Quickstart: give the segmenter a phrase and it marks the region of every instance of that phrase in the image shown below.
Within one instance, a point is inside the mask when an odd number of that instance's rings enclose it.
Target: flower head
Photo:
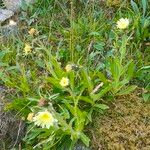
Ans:
[[[24,51],[25,55],[27,55],[32,51],[32,47],[28,44],[25,44]]]
[[[28,121],[32,121],[33,119],[34,113],[29,113],[27,117],[27,119]]]
[[[32,36],[37,33],[37,30],[34,28],[32,28],[27,32]]]
[[[47,111],[41,112],[39,112],[34,118],[33,116],[33,120],[35,124],[35,125],[40,126],[43,128],[48,128],[49,130],[50,126],[53,126],[55,122],[57,122],[56,118],[55,120],[52,114],[46,110]]]
[[[60,85],[63,87],[65,87],[69,85],[69,79],[67,77],[63,77],[60,82]]]
[[[68,64],[68,66],[67,64],[65,68],[66,72],[70,72],[72,69],[72,65]]]
[[[129,19],[125,18],[122,18],[117,21],[117,26],[116,24],[117,28],[122,29],[124,29],[128,27],[129,23]]]

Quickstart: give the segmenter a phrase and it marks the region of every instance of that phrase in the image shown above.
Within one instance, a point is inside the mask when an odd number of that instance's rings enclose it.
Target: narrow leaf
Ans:
[[[100,99],[102,97],[109,91],[111,90],[112,86],[110,85],[108,86],[103,89],[97,94],[90,94],[91,98],[95,101]]]
[[[83,133],[81,133],[80,137],[83,143],[88,147],[89,147],[89,145],[90,139]]]
[[[139,9],[136,3],[132,0],[131,1],[131,5],[135,13],[138,14],[140,13]]]
[[[96,107],[103,110],[110,108],[106,105],[104,104],[95,104],[94,107]]]
[[[115,94],[119,96],[120,95],[126,95],[130,93],[135,90],[137,86],[133,85],[126,88],[127,89],[121,90],[119,93]]]
[[[143,13],[143,15],[144,17],[146,12],[147,6],[147,0],[142,0]]]
[[[85,86],[87,87],[89,92],[91,92],[93,89],[93,85],[90,77],[87,72],[87,70],[83,69],[82,74],[82,75],[84,82]]]

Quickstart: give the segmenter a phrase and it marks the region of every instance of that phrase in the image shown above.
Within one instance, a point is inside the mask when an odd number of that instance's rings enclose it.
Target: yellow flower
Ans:
[[[72,65],[68,64],[68,66],[67,64],[65,68],[66,72],[68,72],[72,70]]]
[[[34,28],[32,28],[27,32],[32,36],[37,33],[37,30]]]
[[[56,118],[55,120],[52,114],[46,110],[47,111],[41,112],[39,112],[33,119],[33,120],[35,124],[35,125],[40,126],[43,128],[48,128],[49,130],[50,126],[53,126],[55,122],[57,122]]]
[[[60,82],[60,85],[63,87],[65,87],[69,85],[69,79],[67,77],[63,77]]]
[[[33,119],[34,113],[29,113],[27,117],[27,119],[28,121],[32,121]]]
[[[122,18],[117,21],[117,26],[116,24],[117,28],[122,29],[124,29],[128,27],[129,23],[129,19],[125,18],[126,19]]]
[[[24,51],[25,55],[29,54],[32,50],[32,48],[29,44],[25,44]]]

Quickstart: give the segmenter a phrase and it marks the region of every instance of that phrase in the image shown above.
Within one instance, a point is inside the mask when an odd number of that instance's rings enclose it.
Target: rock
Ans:
[[[19,9],[21,5],[21,0],[3,0],[3,2],[7,9],[11,10],[15,12],[17,12]]]
[[[35,0],[3,0],[3,2],[7,9],[14,11],[14,12],[18,12],[19,11],[21,6],[23,3],[30,4],[34,3]]]
[[[0,23],[1,23],[8,19],[14,15],[14,12],[10,10],[5,9],[1,9],[0,7]]]
[[[17,36],[19,33],[19,29],[17,25],[17,22],[14,22],[12,19],[11,21],[10,19],[9,24],[5,25],[0,28],[0,32],[3,37],[9,37],[10,38],[12,36]]]
[[[32,4],[36,1],[34,0],[2,0],[4,4],[7,9],[1,9],[0,7],[0,24],[14,15],[14,13],[19,11],[21,6],[24,2],[27,4]]]

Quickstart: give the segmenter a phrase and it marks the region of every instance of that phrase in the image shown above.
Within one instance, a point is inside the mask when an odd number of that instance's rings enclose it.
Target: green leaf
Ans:
[[[88,147],[89,147],[89,145],[90,139],[83,133],[81,133],[80,137],[83,143]]]
[[[120,76],[124,75],[129,69],[129,67],[132,62],[132,60],[131,60],[127,62],[128,63],[124,65],[121,73]]]
[[[85,96],[80,96],[80,99],[78,99],[88,103],[93,104],[94,103],[91,98],[89,98]]]
[[[39,102],[39,98],[27,98],[29,101],[34,102]]]
[[[150,91],[150,81],[146,86],[145,88],[146,90]]]
[[[104,74],[100,72],[96,72],[96,75],[99,77],[100,81],[105,82],[103,83],[107,83],[108,82]]]
[[[121,74],[122,68],[121,64],[120,63],[118,58],[113,58],[110,62],[110,70],[114,79],[114,81],[118,82]]]
[[[74,107],[67,102],[68,101],[63,100],[64,103],[69,110],[72,114],[74,117],[75,115],[75,111]]]
[[[146,12],[147,6],[147,0],[142,0],[143,13],[143,15],[144,17]]]
[[[9,51],[7,50],[2,50],[4,51],[0,51],[0,60],[2,60],[4,58],[7,53],[9,53]]]
[[[6,63],[0,62],[0,67],[4,67],[7,66],[5,67],[9,66],[8,63]]]
[[[92,92],[93,88],[93,86],[90,76],[88,74],[87,70],[83,69],[82,71],[82,75],[84,82],[84,86],[85,84],[86,88],[88,88],[89,93]]]
[[[138,7],[136,3],[132,0],[131,1],[131,5],[133,9],[136,14],[140,14],[139,8]]]
[[[146,31],[144,30],[150,26],[150,17],[146,19],[143,19],[143,32]]]
[[[101,51],[104,49],[105,43],[101,42],[102,43],[96,43],[94,46],[95,49]]]
[[[44,68],[45,66],[44,62],[40,59],[36,59],[35,62],[39,67]]]
[[[145,70],[150,69],[150,66],[145,66],[141,68],[141,69]]]
[[[126,76],[127,80],[129,80],[133,77],[135,66],[133,62],[131,62],[128,67],[127,74],[127,78]]]
[[[142,71],[146,70],[150,70],[150,66],[145,66],[141,68],[136,72],[137,75],[141,73]]]
[[[94,94],[92,93],[90,94],[91,98],[95,101],[100,99],[102,97],[109,91],[111,90],[112,86],[110,85],[101,90],[98,94]]]
[[[127,89],[122,90],[115,95],[119,95],[117,96],[121,95],[126,95],[130,93],[135,90],[137,86],[133,85],[126,88]]]
[[[46,61],[45,62],[46,68],[54,78],[58,79],[58,78],[55,72],[51,63]]]
[[[93,107],[92,107],[87,115],[86,124],[85,122],[86,125],[90,122],[88,121],[92,122],[92,119],[93,109],[94,111]]]
[[[78,118],[75,122],[75,130],[80,131],[82,131],[84,129],[85,123],[87,116],[87,112],[82,110],[78,108],[76,109],[77,113],[77,118]]]
[[[18,70],[18,66],[12,66],[10,68],[9,66],[6,70],[8,71],[13,70]]]
[[[145,102],[146,102],[150,101],[150,93],[143,93],[142,96]]]
[[[94,31],[89,34],[90,35],[97,36],[101,35],[97,32]]]
[[[60,108],[62,112],[61,113],[62,117],[63,115],[65,119],[70,119],[70,115],[69,111],[65,108],[66,107],[62,105],[62,106],[59,105]]]
[[[118,91],[124,86],[128,83],[129,83],[129,80],[125,78],[124,80],[118,82],[118,87],[117,85],[118,89],[117,87]]]
[[[125,58],[126,54],[126,49],[127,41],[128,39],[126,35],[125,34],[122,38],[122,42],[121,46],[119,50],[121,55],[120,59],[121,61]]]
[[[52,77],[47,77],[46,80],[54,86],[58,88],[62,88],[60,85],[58,80]]]
[[[65,73],[64,72],[61,68],[59,63],[55,58],[51,57],[51,62],[53,65],[54,70],[57,75],[57,77],[61,78]]]
[[[69,76],[68,74],[70,81],[70,86],[72,90],[74,89],[75,85],[75,73],[76,72],[73,71],[69,72]]]
[[[110,108],[106,105],[104,104],[96,104],[93,106],[103,110],[108,109]]]
[[[38,128],[40,129],[35,129],[33,130],[32,128],[32,133],[31,133],[26,137],[23,139],[26,140],[28,142],[34,139],[42,132],[43,132],[43,129]]]

